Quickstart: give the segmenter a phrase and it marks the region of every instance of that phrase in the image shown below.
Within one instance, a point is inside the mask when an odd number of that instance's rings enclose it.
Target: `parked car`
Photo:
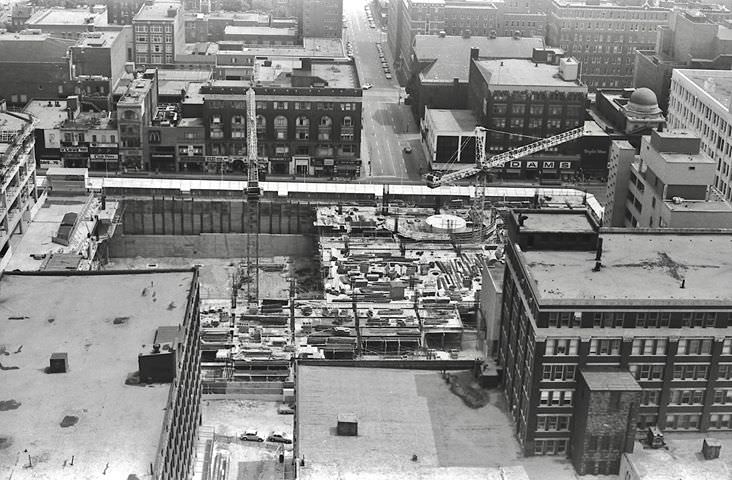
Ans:
[[[284,432],[274,432],[267,437],[267,441],[271,442],[287,444],[291,444],[292,440],[288,438]]]
[[[458,359],[459,354],[459,350],[457,349],[451,349],[448,351],[450,359]]]
[[[367,90],[373,87],[373,85],[369,83],[366,83],[362,85],[362,89],[365,90]]]
[[[390,79],[388,80],[392,79],[392,75],[389,73],[388,73],[385,75],[386,79]]]
[[[412,154],[412,147],[408,145],[403,148],[404,153],[410,154],[411,152]]]
[[[265,440],[260,436],[258,435],[258,431],[256,430],[247,430],[239,436],[239,440],[246,441],[262,442]]]
[[[295,413],[293,406],[285,404],[282,404],[278,409],[278,414],[287,415],[291,415]]]

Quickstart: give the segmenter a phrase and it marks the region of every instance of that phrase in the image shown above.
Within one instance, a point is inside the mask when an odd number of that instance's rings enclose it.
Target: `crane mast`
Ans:
[[[247,114],[247,184],[245,192],[247,219],[246,237],[247,235],[246,254],[247,294],[249,303],[257,303],[259,298],[259,283],[258,279],[259,269],[259,249],[260,215],[259,203],[261,195],[261,190],[259,186],[259,173],[257,137],[256,102],[254,88],[250,87],[246,94]]]

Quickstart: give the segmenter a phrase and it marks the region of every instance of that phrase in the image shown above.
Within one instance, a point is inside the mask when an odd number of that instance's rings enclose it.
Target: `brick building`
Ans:
[[[633,69],[635,61],[635,51],[652,49],[655,45],[657,28],[667,24],[670,13],[668,9],[643,5],[632,5],[604,2],[553,0],[548,19],[546,40],[549,45],[564,49],[568,56],[573,56],[582,64],[581,79],[591,90],[608,87],[630,87],[633,81]]]
[[[147,126],[151,125],[152,120],[157,110],[158,98],[158,78],[155,69],[148,69],[142,74],[131,74],[131,78],[124,82],[124,86],[119,87],[121,95],[117,101],[117,118],[119,146],[119,168],[123,170],[150,170],[149,155],[149,146],[145,136]]]
[[[75,39],[81,37],[84,33],[96,31],[107,26],[107,19],[106,8],[103,6],[88,8],[50,8],[41,10],[34,13],[25,23],[25,28],[30,29],[36,29],[58,38]]]
[[[271,61],[258,67],[258,76],[255,88],[257,105],[258,155],[266,167],[266,173],[306,176],[356,175],[360,167],[362,92],[354,64],[346,61],[319,61],[303,59],[292,63]],[[217,80],[195,87],[183,101],[183,118],[202,118],[206,131],[206,154],[214,161],[224,162],[221,171],[242,171],[246,162],[246,103],[243,96],[248,88],[248,82],[228,80]],[[287,70],[291,75],[280,75]]]
[[[598,220],[583,211],[515,210],[506,223],[511,241],[506,246],[507,263],[503,282],[498,361],[504,370],[504,389],[524,454],[569,456],[580,473],[617,474],[622,452],[632,451],[627,440],[651,425],[667,431],[708,431],[732,429],[732,330],[728,310],[732,301],[727,284],[732,271],[729,256],[719,253],[728,249],[729,234],[717,231],[647,230],[639,233],[625,230],[598,233]],[[597,398],[593,372],[603,372],[601,382],[617,386]],[[618,381],[611,381],[620,369],[628,374]],[[609,420],[607,428],[597,423],[602,417]]]
[[[185,29],[183,9],[180,3],[162,2],[155,3],[150,1],[145,3],[133,19],[134,37],[134,61],[140,66],[171,65],[175,63],[176,54],[184,52],[185,44]]]
[[[111,25],[131,25],[134,17],[137,14],[144,3],[144,0],[107,0],[106,4],[107,8],[107,22]]]
[[[526,59],[484,60],[478,59],[479,52],[473,49],[470,67],[468,101],[479,124],[489,129],[486,139],[486,147],[488,155],[494,155],[531,142],[538,138],[542,138],[583,126],[585,122],[584,108],[587,96],[587,87],[579,82],[576,74],[578,67],[577,62],[572,59],[561,59],[560,66]],[[577,141],[568,143],[506,164],[502,171],[502,175],[529,178],[556,178],[566,173],[576,172],[580,145]]]
[[[65,86],[69,79],[69,59],[67,53],[69,49],[75,42],[74,40],[55,38],[47,34],[6,34],[0,34],[0,85],[2,85],[2,96],[7,100],[8,104],[22,107],[33,98],[62,98],[66,96]]]

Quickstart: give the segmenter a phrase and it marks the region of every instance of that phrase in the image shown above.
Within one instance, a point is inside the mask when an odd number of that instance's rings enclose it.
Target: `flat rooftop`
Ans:
[[[293,37],[296,36],[296,32],[294,28],[278,28],[266,26],[249,26],[227,25],[224,32],[225,35],[243,35],[264,37],[273,36],[289,36]]]
[[[577,81],[565,81],[558,75],[559,69],[557,65],[543,64],[524,59],[505,59],[503,60],[481,60],[475,63],[479,70],[490,85],[525,86],[568,87],[574,87],[579,88],[583,86]]]
[[[433,109],[427,108],[425,112],[425,118],[431,118],[435,131],[438,135],[442,132],[459,132],[473,136],[475,128],[479,123],[471,110],[461,110]]]
[[[111,478],[148,477],[150,463],[155,461],[167,401],[171,384],[156,384],[149,386],[125,385],[126,376],[138,370],[138,353],[146,344],[148,349],[158,327],[176,325],[182,322],[194,275],[192,271],[172,272],[141,272],[116,275],[21,275],[5,273],[0,281],[0,302],[4,305],[0,323],[6,355],[2,356],[2,401],[13,401],[13,406],[0,413],[0,477],[19,479],[99,479],[109,464],[106,474]],[[53,352],[68,353],[68,372],[56,374],[43,373]],[[26,468],[29,454],[33,460],[33,468]],[[64,466],[74,456],[74,464]],[[152,294],[141,295],[146,288]]]
[[[524,218],[524,223],[520,230],[523,232],[560,232],[574,233],[585,232],[590,233],[594,231],[592,225],[584,211],[576,213],[556,211],[544,213],[540,211],[523,212],[519,212]]]
[[[500,37],[493,39],[485,37],[478,37],[464,38],[460,36],[416,35],[413,49],[418,61],[423,62],[432,60],[436,62],[420,73],[422,81],[451,81],[456,77],[463,82],[468,82],[470,58],[470,50],[474,47],[479,49],[480,58],[532,58],[533,48],[542,48],[543,40],[538,37],[532,37],[516,39],[509,37]]]
[[[90,32],[80,37],[76,45],[77,47],[86,48],[95,48],[110,47],[114,42],[116,38],[120,35],[121,31],[106,30],[104,31],[100,31]]]
[[[641,388],[631,373],[627,370],[615,369],[610,369],[602,371],[598,371],[585,369],[581,369],[581,373],[590,390],[595,391],[641,391]]]
[[[518,445],[512,434],[512,424],[505,412],[492,402],[479,409],[472,409],[451,392],[438,372],[397,369],[301,366],[298,371],[298,424],[299,454],[306,459],[306,464],[298,473],[305,479],[344,478],[393,479],[458,478],[468,480],[526,479],[518,457]],[[358,420],[358,437],[336,436],[337,417],[342,414],[354,414]],[[505,467],[509,475],[501,477],[497,467]],[[419,461],[411,461],[414,454]],[[501,395],[490,395],[497,400]]]
[[[152,4],[144,4],[138,13],[134,17],[133,21],[155,21],[174,22],[177,15],[172,17],[168,16],[168,9],[173,8],[177,10],[179,15],[183,12],[180,3],[175,1],[169,2],[156,2]]]
[[[25,113],[32,115],[35,120],[34,128],[39,129],[55,129],[69,117],[66,111],[66,100],[33,100],[28,103],[24,109]],[[55,106],[57,101],[60,106]]]
[[[603,242],[602,267],[599,272],[592,271],[595,264],[595,252],[577,251],[533,251],[523,252],[527,270],[534,281],[539,300],[552,300],[562,303],[578,302],[585,303],[620,302],[656,303],[662,301],[667,304],[680,303],[720,304],[729,305],[732,300],[732,290],[728,289],[732,278],[732,257],[726,253],[732,250],[732,235],[725,233],[720,234],[683,232],[668,230],[651,233],[643,232],[632,232],[602,233]],[[680,288],[683,279],[686,288]]]
[[[56,25],[77,26],[89,25],[90,24],[98,26],[107,24],[107,19],[106,12],[98,13],[90,12],[88,8],[73,9],[57,8],[50,8],[35,13],[30,19],[26,21],[26,27],[30,28]],[[90,23],[87,19],[92,19]]]
[[[698,86],[701,94],[710,97],[719,103],[722,108],[729,111],[729,103],[732,98],[732,72],[728,70],[702,70],[680,69],[674,69],[676,75],[684,76]],[[707,82],[711,79],[713,82],[713,90]]]
[[[0,131],[19,131],[23,129],[29,121],[23,117],[26,116],[21,117],[17,114],[13,114],[6,112],[0,112]]]
[[[643,444],[636,442],[633,453],[625,453],[624,457],[637,473],[642,480],[674,480],[729,479],[732,473],[725,462],[724,458],[729,456],[727,448],[729,441],[724,444],[721,451],[721,458],[710,460],[706,460],[700,453],[702,446],[703,439],[698,436],[695,441],[669,439],[665,434],[667,449],[646,449]],[[709,432],[708,437],[715,438],[717,432]],[[721,434],[726,436],[727,432]]]

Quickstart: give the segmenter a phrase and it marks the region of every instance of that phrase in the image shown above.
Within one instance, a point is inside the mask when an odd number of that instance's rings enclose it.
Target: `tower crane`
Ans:
[[[474,227],[475,241],[480,241],[482,237],[485,203],[485,175],[494,168],[501,167],[510,161],[516,160],[537,152],[580,138],[584,135],[584,127],[577,128],[548,137],[526,145],[515,148],[491,157],[487,157],[485,147],[487,129],[477,125],[474,131],[476,150],[476,165],[444,174],[430,174],[426,175],[427,185],[431,188],[437,188],[444,185],[448,185],[460,180],[475,176],[475,194],[470,213],[470,217]]]
[[[246,273],[248,280],[247,294],[249,303],[257,303],[259,298],[259,284],[258,280],[259,272],[259,240],[260,226],[259,203],[261,195],[261,189],[259,185],[259,170],[257,138],[256,104],[254,88],[250,87],[246,94],[247,114],[247,184],[245,191],[247,218],[247,224],[246,235],[247,239],[246,258]]]

